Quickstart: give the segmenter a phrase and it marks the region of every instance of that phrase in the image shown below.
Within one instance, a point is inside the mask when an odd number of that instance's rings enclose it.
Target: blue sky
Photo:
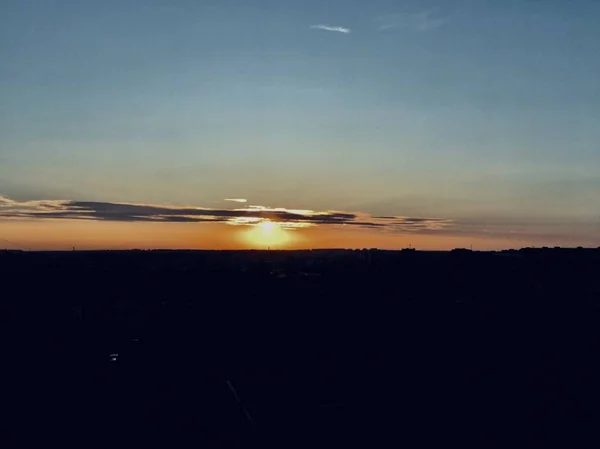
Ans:
[[[521,225],[544,219],[600,227],[600,2],[590,0],[504,1],[345,1],[153,0],[57,1],[5,0],[0,6],[0,194],[19,200],[47,199],[138,202],[199,205],[226,197],[250,198],[258,204],[296,208],[355,210],[376,214],[422,215],[489,223],[508,221]]]

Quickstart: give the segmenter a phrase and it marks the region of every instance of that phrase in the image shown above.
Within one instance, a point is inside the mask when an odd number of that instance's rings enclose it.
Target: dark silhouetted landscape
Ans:
[[[458,447],[465,444],[511,446],[555,441],[573,448],[596,437],[599,419],[600,290],[600,249],[528,248],[513,251],[479,252],[464,249],[447,252],[359,250],[269,251],[146,251],[0,252],[6,348],[3,371],[10,374],[4,385],[9,426],[24,441],[40,445],[58,441],[79,446],[246,447],[344,447],[350,444],[376,448],[388,443]]]

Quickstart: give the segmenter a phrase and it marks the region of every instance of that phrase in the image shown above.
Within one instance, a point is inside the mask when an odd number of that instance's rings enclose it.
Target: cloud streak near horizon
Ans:
[[[304,210],[241,204],[239,208],[215,208],[166,206],[153,204],[115,203],[111,202],[56,200],[19,201],[0,195],[0,223],[26,220],[47,222],[65,220],[100,222],[136,222],[208,224],[219,224],[226,226],[255,227],[266,221],[276,222],[280,229],[293,231],[310,228],[336,230],[354,230],[401,235],[446,236],[512,240],[530,243],[539,242],[550,245],[575,243],[595,246],[598,238],[598,223],[585,223],[553,222],[546,220],[533,223],[525,219],[508,222],[492,218],[455,219],[388,215],[375,215],[362,212]],[[14,245],[11,241],[3,240]]]
[[[176,207],[159,205],[87,201],[49,200],[19,202],[0,195],[0,220],[22,219],[39,220],[66,219],[77,220],[133,222],[194,223],[217,223],[241,226],[255,226],[266,220],[276,222],[281,228],[291,230],[319,226],[331,226],[362,229],[376,229],[389,232],[419,232],[441,230],[452,224],[451,220],[440,218],[406,217],[396,216],[375,216],[359,212],[301,210],[284,208],[275,208],[256,205],[250,205],[242,208],[226,209],[191,207]]]
[[[313,25],[309,28],[314,29],[315,29],[333,32],[337,32],[347,34],[351,32],[351,29],[349,28],[338,26],[331,26],[323,24],[319,24],[317,25]]]

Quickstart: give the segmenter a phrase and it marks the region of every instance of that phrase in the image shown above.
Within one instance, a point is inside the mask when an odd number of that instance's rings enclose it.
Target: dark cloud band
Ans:
[[[302,211],[254,206],[238,209],[223,209],[180,207],[171,207],[155,205],[84,201],[40,201],[18,202],[0,195],[0,219],[62,219],[135,222],[222,223],[245,225],[254,225],[263,220],[273,220],[291,228],[296,227],[341,225],[346,226],[404,232],[440,229],[451,223],[449,220],[434,218],[383,216],[377,217],[362,213],[331,211],[320,212],[314,211]]]

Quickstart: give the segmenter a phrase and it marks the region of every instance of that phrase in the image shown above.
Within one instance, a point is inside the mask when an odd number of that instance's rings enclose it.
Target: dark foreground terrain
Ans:
[[[4,332],[2,402],[5,413],[3,439],[32,447],[248,447],[460,447],[466,445],[511,447],[551,442],[566,447],[594,446],[600,427],[600,249],[528,249],[501,253],[458,251],[445,253],[368,251],[240,252],[177,252],[153,251],[45,253],[0,252],[1,299],[5,321]]]

